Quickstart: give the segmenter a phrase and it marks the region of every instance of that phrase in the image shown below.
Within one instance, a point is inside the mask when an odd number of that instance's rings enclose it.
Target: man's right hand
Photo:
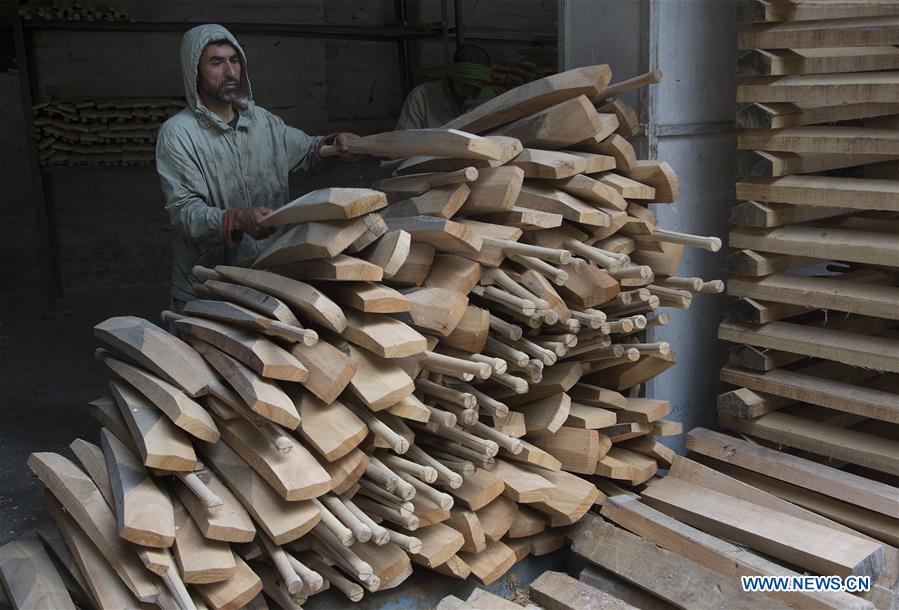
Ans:
[[[241,209],[236,212],[234,229],[242,231],[250,236],[255,240],[263,239],[270,236],[276,231],[276,227],[264,227],[260,225],[261,220],[273,210],[265,206],[248,209]]]

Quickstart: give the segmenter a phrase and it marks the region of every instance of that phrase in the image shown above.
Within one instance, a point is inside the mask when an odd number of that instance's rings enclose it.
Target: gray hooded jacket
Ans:
[[[174,252],[171,296],[182,301],[193,300],[191,268],[198,264],[210,267],[225,263],[232,264],[259,253],[271,240],[255,241],[245,235],[237,248],[226,249],[221,223],[226,210],[264,206],[277,208],[289,202],[288,174],[296,169],[311,170],[315,162],[317,146],[320,139],[288,126],[279,118],[253,103],[246,56],[234,36],[221,25],[203,25],[190,30],[183,36],[180,53],[187,107],[164,123],[159,131],[156,152],[156,164],[165,198],[165,207],[174,230]],[[239,120],[234,130],[198,100],[197,85],[198,62],[208,43],[221,40],[229,41],[241,56],[243,68],[238,98]]]

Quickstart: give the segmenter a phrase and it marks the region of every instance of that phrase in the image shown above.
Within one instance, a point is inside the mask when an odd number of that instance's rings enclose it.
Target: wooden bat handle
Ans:
[[[204,267],[200,265],[195,265],[191,271],[192,275],[203,281],[210,280],[221,280],[221,277],[215,270]]]
[[[614,96],[645,86],[661,82],[663,75],[660,69],[656,69],[649,72],[627,80],[619,82],[607,87],[601,91],[591,100],[595,103],[602,101]]]
[[[431,188],[455,184],[474,182],[478,177],[478,170],[474,167],[467,167],[451,172],[440,173],[428,179],[428,183]]]

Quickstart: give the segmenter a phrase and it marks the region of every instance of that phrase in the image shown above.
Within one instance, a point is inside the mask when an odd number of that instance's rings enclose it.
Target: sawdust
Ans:
[[[522,587],[517,576],[513,574],[505,578],[505,585],[511,596],[511,601],[522,606],[527,606],[530,602],[527,587]]]

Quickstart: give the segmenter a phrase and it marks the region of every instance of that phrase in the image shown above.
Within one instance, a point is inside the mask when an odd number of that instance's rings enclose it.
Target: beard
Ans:
[[[238,97],[239,89],[239,81],[235,79],[227,79],[217,86],[205,82],[201,82],[201,86],[205,94],[219,101],[230,104]],[[235,89],[225,89],[230,84],[236,85]]]

